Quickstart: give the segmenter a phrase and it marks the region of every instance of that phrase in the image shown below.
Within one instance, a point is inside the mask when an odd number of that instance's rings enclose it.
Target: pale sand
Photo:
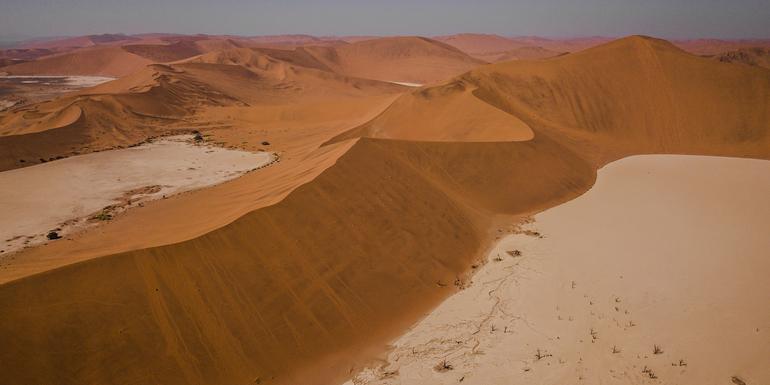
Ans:
[[[633,384],[770,384],[770,203],[770,161],[710,157],[655,155],[630,157],[601,168],[596,185],[582,197],[537,215],[528,228],[542,233],[543,237],[521,234],[506,236],[494,247],[487,264],[479,268],[470,287],[447,300],[398,341],[382,366],[364,370],[351,381],[356,384]],[[435,370],[445,360],[452,370]],[[517,258],[506,253],[517,249],[523,254]],[[656,343],[663,353],[653,354]],[[542,359],[535,358],[539,348]]]
[[[405,82],[391,81],[390,83],[396,84],[404,86],[417,88],[423,86],[423,84],[407,82]]]
[[[87,154],[0,173],[0,250],[6,255],[21,248],[43,242],[48,231],[60,228],[59,234],[67,234],[79,229],[88,218],[110,205],[140,204],[145,201],[164,197],[221,183],[268,164],[276,158],[268,152],[253,153],[203,145],[192,145],[192,136],[176,136],[131,148]],[[111,216],[125,207],[118,207],[107,211]]]
[[[68,86],[75,88],[83,88],[95,86],[107,82],[117,79],[113,77],[97,76],[68,76],[64,75],[60,76],[54,75],[7,75],[5,76],[0,76],[0,80],[7,79],[17,79],[23,83],[37,83],[52,84],[44,82],[47,81],[54,80],[62,82]]]

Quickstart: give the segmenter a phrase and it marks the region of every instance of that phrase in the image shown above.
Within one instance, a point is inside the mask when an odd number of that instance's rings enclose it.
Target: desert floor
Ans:
[[[34,76],[16,75],[9,76],[0,76],[0,112],[22,103],[27,102],[32,102],[51,99],[62,94],[84,88],[91,87],[113,80],[115,78],[99,76],[52,76],[38,75]]]
[[[0,267],[4,257],[24,247],[45,242],[48,231],[55,230],[62,235],[78,230],[90,222],[110,220],[114,215],[132,205],[140,205],[149,200],[164,198],[176,194],[221,183],[271,163],[276,157],[268,152],[250,152],[205,145],[195,145],[191,135],[169,137],[135,147],[81,155],[0,173],[0,185],[15,187],[0,190],[0,233]]]
[[[540,213],[518,233],[502,238],[488,256],[488,263],[479,267],[471,286],[448,299],[395,342],[386,359],[361,372],[347,384],[579,384],[661,384],[770,384],[767,359],[770,355],[770,263],[770,239],[765,231],[770,225],[770,165],[769,161],[699,156],[647,155],[625,158],[601,168],[596,185],[582,197]]]

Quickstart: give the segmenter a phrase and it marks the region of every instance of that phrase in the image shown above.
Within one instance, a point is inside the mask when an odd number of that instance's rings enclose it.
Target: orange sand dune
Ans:
[[[202,36],[185,36],[169,37],[170,43],[150,37],[123,45],[111,44],[79,49],[29,62],[3,67],[3,71],[12,74],[101,75],[120,77],[134,72],[151,63],[164,63],[182,60],[202,53],[224,51],[241,48],[261,49],[264,54],[296,65],[314,68],[347,76],[387,81],[415,83],[421,84],[436,82],[457,75],[483,63],[446,44],[420,37],[406,37],[380,38],[352,43],[340,42],[301,35],[248,38],[226,38]]]
[[[292,65],[269,57],[247,47],[205,54],[183,63],[150,66],[129,76],[49,102],[20,107],[0,115],[3,130],[0,139],[0,169],[10,169],[58,157],[136,143],[148,137],[176,130],[190,131],[195,123],[197,113],[210,106],[242,106],[307,103],[311,101],[332,100],[401,92],[405,87],[370,80],[349,78],[344,76]],[[84,118],[75,120],[74,109],[84,110]]]
[[[206,95],[224,98],[200,106],[191,119],[230,146],[268,136],[285,150],[281,164],[209,190],[153,203],[91,233],[20,253],[0,269],[0,341],[0,366],[10,384],[42,383],[330,383],[344,377],[458,287],[463,287],[471,263],[485,253],[497,225],[566,201],[586,191],[594,183],[597,168],[608,161],[635,153],[677,152],[770,158],[769,73],[765,69],[726,64],[688,54],[663,41],[633,36],[575,54],[537,62],[509,62],[480,67],[437,86],[415,90],[383,108],[403,87],[352,79],[316,69],[299,67],[250,51],[227,52],[161,68],[159,85],[143,93],[181,103]],[[374,65],[386,59],[392,64],[420,63],[428,76],[429,63],[479,64],[453,49],[423,38],[394,38],[365,41],[335,48],[308,50],[329,68],[351,76],[418,82],[429,78],[403,69]],[[338,101],[362,104],[343,108],[323,97],[326,86],[308,82],[310,78],[333,82]],[[98,87],[103,91],[148,87],[141,79],[127,78]],[[261,92],[277,96],[278,104],[259,103]],[[480,128],[480,133],[455,123],[459,117]],[[324,120],[323,126],[306,127],[318,117]],[[140,103],[141,94],[129,94],[132,103]],[[434,105],[431,100],[448,103],[452,109]],[[305,99],[306,109],[294,103]],[[404,127],[413,120],[420,125]]]
[[[486,34],[466,34],[468,33],[435,37],[436,39],[453,46],[474,57],[489,62],[496,62],[514,60],[528,60],[550,58],[566,53],[580,51],[610,41],[606,38],[586,38],[550,39],[535,37],[508,37]]]
[[[0,115],[4,136],[0,136],[0,169],[9,169],[24,166],[54,158],[137,143],[147,138],[174,129],[173,123],[178,123],[205,105],[243,104],[235,98],[205,89],[205,85],[169,67],[156,65],[123,79],[53,100],[12,109]]]
[[[423,84],[436,82],[464,72],[483,63],[448,45],[434,40],[420,37],[393,37],[361,41],[350,44],[333,47],[305,47],[306,51],[335,72],[350,76],[387,81]]]
[[[629,37],[589,50],[541,62],[506,62],[480,68],[465,75],[461,78],[480,87],[474,94],[479,98],[515,115],[531,126],[536,131],[556,132],[576,140],[588,140],[603,144],[600,151],[586,156],[614,156],[618,154],[653,152],[700,153],[766,157],[770,138],[770,119],[766,112],[770,107],[770,77],[765,69],[743,66],[729,66],[686,53],[663,40],[641,37]]]
[[[489,144],[438,144],[361,140],[311,183],[301,186],[279,203],[251,213],[226,226],[197,238],[181,243],[95,259],[2,285],[0,303],[7,314],[0,322],[0,333],[9,348],[0,352],[8,377],[22,383],[35,379],[80,382],[114,380],[117,372],[100,370],[111,362],[121,366],[121,381],[150,381],[164,383],[243,383],[261,381],[297,383],[291,373],[332,352],[350,360],[362,343],[387,338],[420,315],[415,310],[433,305],[450,291],[453,283],[483,247],[487,225],[478,211],[504,211],[550,206],[552,199],[563,200],[563,191],[583,192],[593,180],[589,166],[547,141]],[[72,314],[100,319],[98,330],[74,329],[67,332],[68,338],[44,342],[33,336],[53,333]],[[539,162],[554,164],[554,175],[523,187],[514,182],[540,171],[533,166]],[[50,293],[31,313],[19,300],[33,295],[40,289]],[[71,350],[72,341],[81,341],[101,352],[91,358]],[[348,369],[335,366],[313,374],[323,379],[343,375]],[[478,174],[480,164],[503,164],[499,173]],[[64,302],[70,304],[55,314],[40,318],[41,313]],[[72,301],[100,287],[93,301]],[[43,359],[40,349],[59,352],[54,360]]]
[[[91,48],[87,48],[52,56],[48,56],[29,62],[3,67],[2,71],[14,75],[95,75],[116,77],[126,75],[153,62],[148,59],[131,53],[117,46],[98,46]]]
[[[336,141],[357,137],[366,137],[420,141],[471,142],[521,141],[533,139],[533,132],[523,121],[478,99],[473,93],[477,87],[461,80],[451,82],[444,85],[417,91],[400,98],[378,117],[367,123],[334,139]]]

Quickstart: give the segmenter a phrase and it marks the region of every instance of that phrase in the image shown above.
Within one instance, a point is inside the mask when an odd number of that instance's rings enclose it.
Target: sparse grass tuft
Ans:
[[[552,357],[552,354],[548,353],[545,351],[538,348],[535,355],[536,360],[538,361],[545,358],[550,357]]]

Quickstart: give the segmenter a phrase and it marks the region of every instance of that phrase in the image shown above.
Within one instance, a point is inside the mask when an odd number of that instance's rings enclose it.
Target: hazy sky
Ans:
[[[165,32],[251,35],[293,33],[304,33],[317,35],[394,34],[432,35],[461,32],[478,32],[508,35],[580,36],[597,35],[618,36],[632,34],[644,34],[670,38],[697,37],[770,37],[770,0],[533,0],[511,1],[489,0],[416,0],[364,1],[342,0],[316,1],[280,0],[0,0],[0,37],[58,36],[103,33],[120,33]]]

